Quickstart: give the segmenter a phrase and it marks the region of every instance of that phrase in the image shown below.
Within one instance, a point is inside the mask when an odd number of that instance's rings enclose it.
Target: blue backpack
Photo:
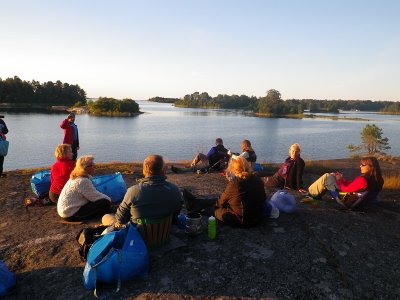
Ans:
[[[117,283],[117,288],[115,292],[119,291],[122,282],[137,278],[146,277],[148,274],[149,264],[149,260],[147,248],[140,234],[134,225],[130,224],[125,228],[118,231],[114,231],[106,234],[95,242],[89,250],[86,263],[83,274],[83,284],[86,289],[96,291],[97,282],[106,283]]]

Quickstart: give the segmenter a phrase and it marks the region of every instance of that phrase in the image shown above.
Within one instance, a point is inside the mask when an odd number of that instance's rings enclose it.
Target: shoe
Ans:
[[[171,171],[175,173],[179,173],[179,169],[176,167],[172,165],[171,166]]]

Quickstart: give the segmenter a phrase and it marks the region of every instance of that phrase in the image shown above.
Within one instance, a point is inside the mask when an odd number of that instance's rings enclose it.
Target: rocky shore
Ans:
[[[110,298],[115,299],[232,299],[400,299],[400,262],[398,258],[400,241],[399,191],[384,191],[381,196],[382,202],[379,206],[360,211],[344,210],[332,200],[323,198],[316,207],[301,202],[301,194],[295,193],[299,209],[293,214],[283,214],[277,219],[266,219],[260,226],[250,229],[234,229],[219,225],[216,241],[209,240],[205,231],[194,237],[188,236],[177,228],[173,228],[173,235],[185,245],[151,257],[150,275],[145,279],[124,283],[119,294]],[[17,276],[17,285],[4,299],[93,299],[93,294],[82,287],[82,275],[84,264],[79,257],[75,237],[80,229],[101,222],[96,220],[80,225],[61,224],[55,206],[31,207],[25,210],[24,199],[32,195],[29,179],[35,170],[18,170],[8,172],[6,177],[0,179],[0,258]],[[168,173],[168,180],[199,195],[217,197],[225,188],[225,178],[218,173],[204,174],[180,174]],[[98,174],[121,171],[128,186],[132,185],[141,173],[140,165],[124,164],[99,165]],[[345,160],[326,161],[326,165],[342,171],[351,178],[357,175],[359,160]],[[303,178],[307,186],[321,174],[308,170]],[[398,166],[388,163],[381,163],[384,172],[397,172]]]

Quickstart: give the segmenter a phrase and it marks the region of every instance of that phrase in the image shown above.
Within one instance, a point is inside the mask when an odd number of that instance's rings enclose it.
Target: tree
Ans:
[[[382,129],[378,127],[374,124],[368,124],[361,130],[361,140],[362,144],[358,146],[354,146],[353,144],[348,145],[349,152],[354,152],[366,150],[367,154],[372,155],[376,154],[380,154],[385,155],[385,150],[389,150],[391,148],[389,145],[389,141],[387,137],[382,137]]]

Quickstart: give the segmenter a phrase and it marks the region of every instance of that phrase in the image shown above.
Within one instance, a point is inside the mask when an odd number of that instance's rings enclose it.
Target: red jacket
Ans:
[[[74,129],[73,127],[68,120],[69,119],[64,119],[60,125],[60,126],[64,131],[64,135],[63,142],[64,144],[68,144],[72,146],[74,143]],[[75,142],[76,147],[79,147],[79,137]]]
[[[345,192],[361,192],[367,190],[368,186],[367,180],[366,180],[364,176],[359,176],[351,182],[343,178],[342,180],[337,180],[338,188],[339,186],[340,191]]]
[[[50,177],[51,181],[50,192],[54,193],[59,195],[64,186],[69,179],[70,174],[74,168],[75,166],[75,161],[67,159],[59,159],[52,167]]]

